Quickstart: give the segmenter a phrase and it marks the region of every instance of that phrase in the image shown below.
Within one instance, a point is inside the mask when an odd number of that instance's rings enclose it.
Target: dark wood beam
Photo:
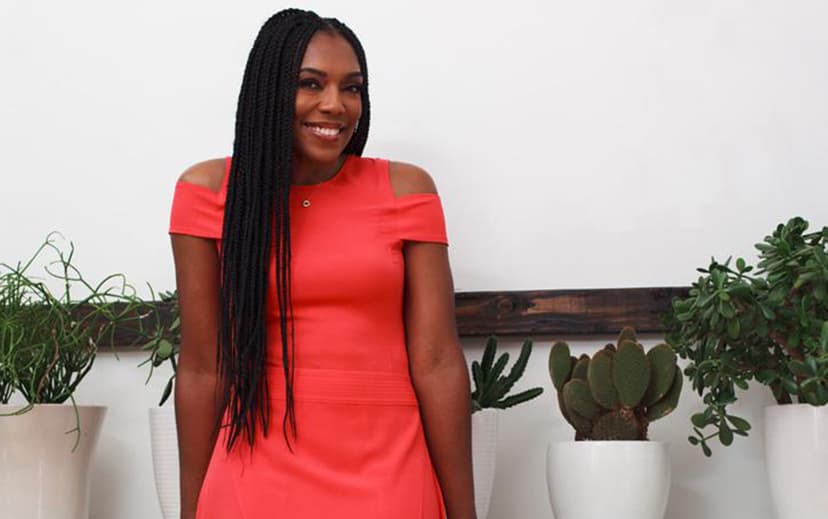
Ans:
[[[494,334],[501,336],[521,336],[556,335],[561,336],[615,334],[625,325],[633,326],[640,333],[659,333],[663,331],[661,316],[668,308],[673,298],[687,296],[688,287],[652,287],[646,288],[578,289],[556,290],[465,292],[457,293],[455,297],[458,334],[462,337],[473,337]],[[113,341],[114,345],[136,347],[140,342],[139,325],[135,322],[117,331]],[[167,326],[170,321],[170,305],[162,305],[161,322]],[[154,323],[144,322],[144,328],[154,328]]]
[[[458,331],[461,336],[504,335],[557,335],[616,334],[626,325],[632,326],[640,333],[662,333],[661,315],[668,309],[673,298],[687,296],[688,287],[654,287],[648,288],[587,289],[456,293],[456,311]]]

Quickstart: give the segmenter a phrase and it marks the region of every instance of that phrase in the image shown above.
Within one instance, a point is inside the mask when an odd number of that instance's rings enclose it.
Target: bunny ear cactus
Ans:
[[[532,340],[524,341],[518,358],[506,376],[502,374],[509,360],[509,353],[504,353],[495,360],[497,345],[497,336],[490,336],[481,361],[472,361],[472,376],[475,388],[471,395],[473,412],[488,408],[505,409],[530,400],[538,396],[543,392],[543,388],[536,387],[511,396],[507,396],[516,382],[521,378],[527,365],[532,348]]]
[[[628,327],[622,331],[616,344],[609,344],[591,357],[584,355],[577,359],[571,355],[567,343],[559,342],[552,346],[549,357],[549,370],[553,385],[557,391],[559,406],[564,417],[576,431],[575,440],[647,440],[648,428],[651,422],[667,415],[676,408],[682,387],[682,377],[675,352],[665,344],[661,344],[646,352],[638,342],[633,329]]]

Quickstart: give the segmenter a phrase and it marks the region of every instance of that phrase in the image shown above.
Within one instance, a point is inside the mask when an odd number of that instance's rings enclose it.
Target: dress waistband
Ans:
[[[325,402],[384,405],[419,405],[408,373],[382,372],[368,371],[295,368],[294,377],[294,397],[296,401]],[[282,366],[270,365],[267,367],[268,385],[271,399],[285,400],[284,374]]]

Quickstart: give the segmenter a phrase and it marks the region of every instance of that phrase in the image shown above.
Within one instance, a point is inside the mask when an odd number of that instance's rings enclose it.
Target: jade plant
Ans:
[[[728,406],[737,402],[737,389],[746,390],[751,379],[769,387],[778,404],[800,403],[820,406],[828,404],[828,227],[808,233],[809,222],[797,217],[777,226],[773,233],[756,245],[759,261],[755,268],[739,257],[732,266],[730,259],[722,263],[713,260],[693,285],[687,298],[676,298],[664,320],[668,330],[667,340],[682,358],[690,360],[685,372],[706,407],[691,417],[694,435],[689,437],[690,443],[700,446],[707,457],[712,454],[708,441],[716,437],[725,446],[732,444],[735,435],[748,436],[749,422],[728,412]]]
[[[575,430],[575,441],[588,440],[602,441],[611,440],[648,440],[648,424],[667,415],[676,408],[682,388],[682,377],[675,352],[666,344],[660,344],[645,352],[632,328],[625,327],[614,344],[610,343],[590,357],[586,353],[577,358],[570,354],[569,346],[564,342],[554,343],[549,356],[549,370],[553,385],[557,391],[560,409],[565,419]]]
[[[522,345],[519,357],[506,376],[502,375],[509,361],[509,353],[502,353],[496,360],[497,340],[496,336],[489,336],[481,361],[472,361],[472,377],[474,385],[474,390],[471,395],[473,413],[486,408],[505,409],[535,398],[543,393],[543,388],[539,387],[532,388],[510,396],[508,394],[514,385],[522,376],[528,363],[532,348],[532,341],[527,339]]]

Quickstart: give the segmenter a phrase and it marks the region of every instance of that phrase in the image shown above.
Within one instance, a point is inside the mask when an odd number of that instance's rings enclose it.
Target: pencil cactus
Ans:
[[[494,408],[505,409],[532,399],[540,395],[544,390],[539,386],[510,396],[506,396],[524,372],[532,349],[532,340],[524,340],[518,359],[505,377],[502,374],[509,360],[509,353],[504,353],[495,360],[497,344],[496,336],[490,336],[481,361],[472,361],[472,376],[475,388],[471,395],[473,412],[486,408]]]
[[[592,356],[582,355],[577,359],[571,355],[567,343],[559,342],[552,347],[549,357],[549,372],[558,396],[558,402],[563,415],[576,431],[575,440],[647,440],[649,423],[669,414],[677,406],[683,380],[675,352],[667,344],[659,344],[645,353],[632,328],[626,327],[620,334],[615,344],[609,344]]]

